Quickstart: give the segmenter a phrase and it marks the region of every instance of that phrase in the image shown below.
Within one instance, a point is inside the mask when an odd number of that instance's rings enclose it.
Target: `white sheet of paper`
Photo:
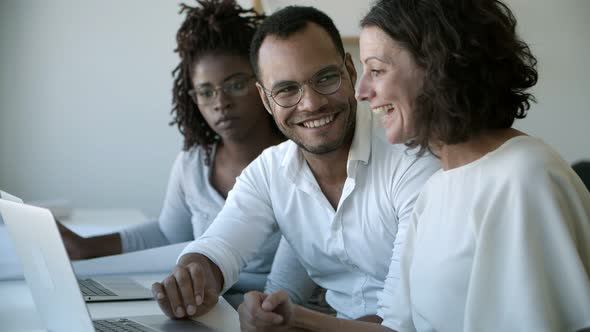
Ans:
[[[81,276],[90,276],[114,274],[160,273],[167,273],[171,272],[176,263],[178,257],[181,252],[190,242],[184,242],[166,246],[137,251],[123,254],[103,257],[78,261],[74,261],[73,265],[76,275]]]

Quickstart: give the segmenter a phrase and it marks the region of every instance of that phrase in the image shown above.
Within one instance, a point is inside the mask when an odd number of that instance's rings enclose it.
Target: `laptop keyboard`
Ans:
[[[126,319],[123,318],[119,319],[93,320],[94,327],[97,332],[153,332],[153,330],[148,328],[133,321]]]
[[[84,296],[117,296],[116,294],[105,288],[101,285],[95,281],[91,279],[80,279],[78,281],[81,291]]]

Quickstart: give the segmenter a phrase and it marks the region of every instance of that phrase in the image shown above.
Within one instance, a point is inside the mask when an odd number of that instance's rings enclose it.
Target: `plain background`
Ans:
[[[147,216],[157,216],[161,207],[171,166],[183,140],[176,128],[167,125],[170,120],[172,71],[179,60],[174,52],[175,33],[182,19],[178,13],[178,2],[166,0],[152,1],[129,0],[125,1],[10,0],[0,2],[0,188],[29,200],[68,199],[75,208],[140,208]],[[544,140],[555,148],[570,163],[590,156],[590,51],[590,1],[584,0],[513,0],[508,2],[519,20],[518,30],[538,58],[540,79],[534,91],[538,100],[525,120],[518,121],[516,127]],[[330,16],[337,16],[345,2],[328,0]],[[347,48],[358,59],[358,45],[347,43]]]

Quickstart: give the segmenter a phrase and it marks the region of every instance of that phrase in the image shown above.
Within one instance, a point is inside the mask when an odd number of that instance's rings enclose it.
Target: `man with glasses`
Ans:
[[[377,304],[389,267],[392,255],[399,257],[413,204],[423,184],[441,165],[431,156],[419,158],[405,147],[392,145],[377,137],[372,130],[371,112],[357,112],[354,91],[356,72],[350,55],[345,53],[338,31],[329,17],[312,7],[288,7],[267,18],[256,33],[251,46],[251,62],[258,80],[257,87],[266,108],[289,141],[266,150],[244,170],[238,179],[223,209],[206,233],[184,250],[173,273],[161,282],[153,285],[154,294],[162,310],[171,317],[181,318],[187,306],[213,307],[219,294],[227,290],[236,280],[240,269],[265,241],[270,233],[278,227],[286,240],[278,249],[266,292],[272,292],[280,288],[291,289],[300,282],[300,268],[285,268],[298,265],[318,284],[327,289],[327,300],[340,317],[378,321]],[[248,329],[257,316],[276,309],[269,303],[262,304],[267,295],[255,292],[249,293],[241,309],[242,329]]]

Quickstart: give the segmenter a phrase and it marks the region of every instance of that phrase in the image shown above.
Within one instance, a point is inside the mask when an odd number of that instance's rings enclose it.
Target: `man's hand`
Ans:
[[[290,329],[294,321],[294,306],[285,291],[279,291],[269,295],[257,291],[253,291],[245,294],[243,303],[238,308],[241,330],[242,332],[259,331],[286,331]]]
[[[173,319],[178,319],[187,318],[191,316],[200,316],[208,312],[217,304],[219,295],[221,291],[223,283],[223,278],[221,272],[217,266],[205,256],[198,254],[188,254],[181,257],[179,264],[174,268],[173,272],[160,283],[155,282],[152,286],[152,291],[162,311],[169,317]]]

